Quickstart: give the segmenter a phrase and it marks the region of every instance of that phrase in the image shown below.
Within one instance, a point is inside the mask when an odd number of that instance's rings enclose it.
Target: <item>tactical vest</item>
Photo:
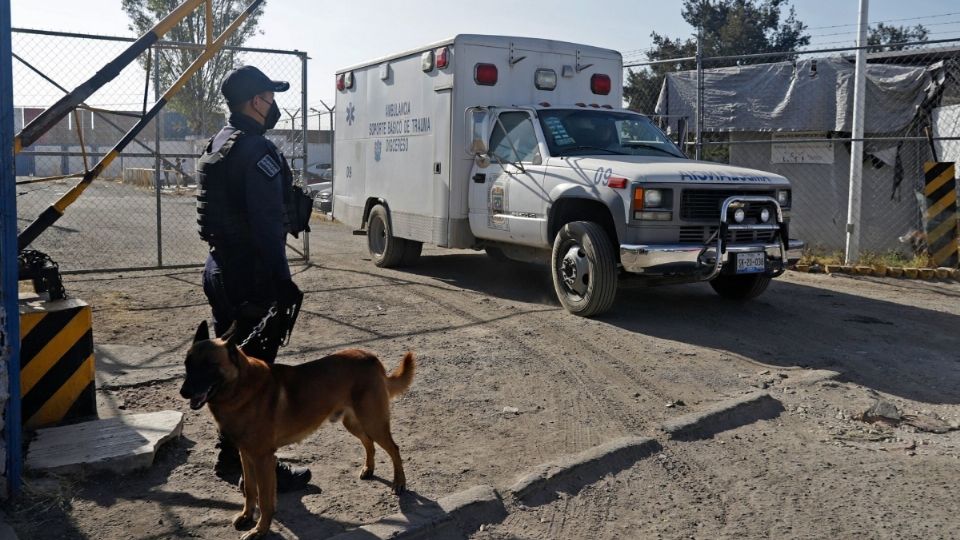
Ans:
[[[198,163],[197,220],[199,235],[212,246],[226,249],[251,245],[252,238],[246,214],[245,186],[238,182],[229,183],[226,159],[234,144],[245,135],[243,131],[239,130],[232,133],[217,152],[212,152],[213,138],[208,144]],[[309,221],[312,210],[312,199],[293,183],[293,175],[285,158],[280,155],[281,169],[280,178],[284,211],[283,220],[284,230],[296,237],[304,230],[309,231]]]
[[[234,144],[245,134],[238,130],[232,133],[217,152],[212,152],[213,138],[209,141],[198,163],[197,215],[198,231],[202,239],[215,248],[225,249],[252,245],[252,237],[246,214],[246,203],[244,195],[244,186],[238,181],[230,182],[226,159]]]

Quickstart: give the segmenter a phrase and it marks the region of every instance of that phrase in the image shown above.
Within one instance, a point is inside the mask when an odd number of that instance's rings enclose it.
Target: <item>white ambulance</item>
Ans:
[[[758,295],[799,256],[803,243],[788,237],[790,185],[784,176],[687,158],[647,117],[622,109],[622,57],[617,51],[542,39],[461,34],[452,39],[339,71],[337,75],[334,216],[367,236],[374,264],[387,268],[412,264],[419,258],[423,242],[443,247],[485,249],[492,257],[549,263],[558,299],[570,312],[587,317],[611,308],[620,279],[630,277],[651,284],[709,281],[720,295],[741,300]]]

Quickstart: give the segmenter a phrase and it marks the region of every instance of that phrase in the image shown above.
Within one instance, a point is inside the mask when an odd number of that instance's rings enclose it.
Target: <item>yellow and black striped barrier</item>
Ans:
[[[66,420],[96,416],[95,372],[93,348],[91,307],[76,298],[55,301],[20,304],[21,364],[20,372],[23,426],[33,429],[56,424]]]
[[[926,220],[926,235],[929,254],[938,266],[958,268],[958,239],[960,232],[958,225],[956,175],[955,162],[926,162],[924,166],[925,174]]]

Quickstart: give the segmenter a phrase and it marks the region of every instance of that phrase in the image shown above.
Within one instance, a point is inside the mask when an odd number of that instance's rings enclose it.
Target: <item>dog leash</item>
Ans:
[[[273,302],[270,306],[267,312],[257,325],[253,329],[250,333],[238,347],[242,350],[250,341],[263,332],[269,320],[277,315],[276,302]]]

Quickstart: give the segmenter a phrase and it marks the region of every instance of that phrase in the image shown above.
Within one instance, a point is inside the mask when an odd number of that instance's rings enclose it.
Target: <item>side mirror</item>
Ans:
[[[468,127],[469,153],[475,156],[485,156],[489,151],[487,140],[488,135],[490,131],[490,116],[486,110],[479,108],[472,108],[467,110],[468,120]]]

